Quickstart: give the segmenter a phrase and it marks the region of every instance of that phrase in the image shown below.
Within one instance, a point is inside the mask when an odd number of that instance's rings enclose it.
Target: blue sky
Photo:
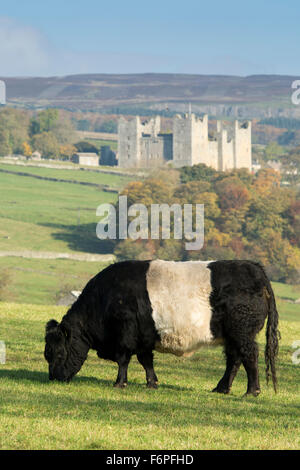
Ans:
[[[300,41],[300,2],[292,0],[250,0],[205,1],[135,0],[50,0],[0,0],[0,76],[64,75],[79,73],[192,73],[237,75],[270,74],[300,75],[299,47]]]

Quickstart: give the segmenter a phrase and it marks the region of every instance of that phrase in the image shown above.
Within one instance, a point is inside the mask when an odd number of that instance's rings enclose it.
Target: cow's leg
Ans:
[[[118,373],[116,381],[114,385],[114,387],[119,388],[123,388],[127,386],[127,371],[128,367],[131,357],[131,355],[127,353],[124,353],[117,356],[116,361],[118,364]]]
[[[153,363],[153,355],[152,351],[148,351],[146,352],[141,352],[137,353],[137,358],[140,363],[144,368],[146,372],[146,377],[147,387],[150,388],[157,388],[157,386],[158,380],[154,370]]]
[[[238,353],[236,348],[228,342],[225,343],[226,364],[226,368],[225,372],[223,376],[216,387],[211,391],[226,394],[230,393],[232,383],[234,379],[241,364],[241,359]]]
[[[260,392],[259,376],[258,367],[258,348],[257,344],[253,341],[249,340],[244,346],[242,352],[242,362],[247,374],[248,383],[247,390],[245,395],[250,395],[257,396]]]
[[[261,318],[257,315],[255,310],[251,308],[251,306],[243,304],[239,304],[230,309],[226,314],[224,324],[224,331],[225,341],[229,342],[234,345],[247,374],[248,383],[247,388],[246,395],[252,394],[252,395],[257,396],[260,392],[258,369],[258,348],[254,338],[261,327]]]

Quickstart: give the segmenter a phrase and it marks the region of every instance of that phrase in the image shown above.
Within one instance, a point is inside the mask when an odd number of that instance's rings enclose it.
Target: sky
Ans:
[[[277,74],[300,76],[299,52],[300,48],[300,2],[292,0],[229,0],[225,1],[215,0],[159,0],[81,0],[0,0],[0,76],[59,76],[88,73],[173,73],[230,75]]]

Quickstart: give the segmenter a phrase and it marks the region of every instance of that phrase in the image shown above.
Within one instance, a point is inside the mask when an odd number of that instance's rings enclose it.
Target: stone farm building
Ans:
[[[99,166],[99,156],[96,154],[98,153],[75,153],[72,158],[72,162],[77,163],[84,166]]]

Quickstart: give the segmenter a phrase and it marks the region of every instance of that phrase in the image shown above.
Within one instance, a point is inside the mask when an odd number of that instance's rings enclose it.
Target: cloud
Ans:
[[[62,40],[61,46],[55,46],[44,32],[35,27],[29,26],[9,17],[0,17],[0,77],[17,76],[57,76],[90,73],[143,73],[147,72],[166,73],[189,73],[232,74],[245,75],[250,74],[254,71],[261,73],[266,70],[266,66],[247,59],[232,55],[209,53],[205,50],[194,54],[190,52],[186,54],[174,52],[168,54],[161,52],[148,53],[132,51],[121,52],[117,50],[107,52],[105,44],[101,43],[98,50],[76,50],[76,46],[69,48],[65,47]]]
[[[44,33],[33,27],[25,25],[10,18],[0,16],[0,76],[4,77],[13,76],[49,76],[85,73],[127,73],[150,72],[154,70],[163,72],[169,57],[154,54],[110,53],[100,48],[96,52],[70,50],[63,47],[55,47]]]
[[[49,73],[49,67],[51,60],[49,49],[46,38],[37,30],[31,27],[21,24],[9,18],[4,17],[0,17],[0,73],[2,76],[31,75],[43,75]]]

